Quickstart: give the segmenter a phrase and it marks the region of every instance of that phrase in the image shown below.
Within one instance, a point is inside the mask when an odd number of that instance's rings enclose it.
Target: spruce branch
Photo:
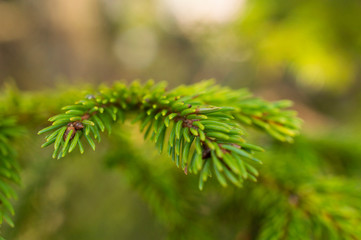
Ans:
[[[209,80],[195,84],[191,91],[195,95],[206,104],[218,106],[224,106],[233,107],[234,109],[232,113],[233,117],[240,123],[247,126],[252,126],[262,130],[279,140],[285,142],[293,142],[293,137],[298,135],[302,123],[301,119],[297,118],[297,112],[286,109],[292,106],[292,102],[288,100],[284,100],[273,102],[269,102],[255,97],[246,89],[234,90],[228,87],[224,87],[217,85],[215,85],[213,80]],[[190,91],[189,87],[185,86],[180,86],[178,90],[187,95],[187,91]]]
[[[296,189],[292,189],[279,183],[274,182],[270,179],[264,179],[260,185],[262,187],[258,189],[257,197],[263,197],[263,206],[258,208],[264,215],[258,238],[256,239],[269,239],[273,237],[280,239],[347,239],[351,240],[358,239],[361,235],[361,230],[360,226],[361,218],[359,214],[361,210],[360,193],[360,189],[357,182],[338,177],[332,177],[328,178],[318,178],[315,182],[299,184]]]
[[[168,153],[177,166],[182,168],[185,173],[199,174],[199,188],[203,189],[204,182],[214,174],[222,186],[227,186],[227,180],[240,188],[245,179],[257,180],[258,172],[254,166],[262,163],[254,156],[254,152],[263,151],[261,147],[247,143],[243,137],[245,132],[240,124],[240,115],[245,112],[245,90],[236,91],[211,85],[207,82],[202,85],[184,86],[168,91],[163,83],[155,85],[150,81],[143,86],[135,81],[128,87],[120,82],[109,88],[102,85],[97,93],[90,95],[72,105],[63,107],[64,113],[48,118],[52,125],[40,131],[39,134],[54,131],[47,136],[43,147],[54,145],[53,158],[60,158],[64,157],[78,146],[81,153],[84,153],[82,138],[86,140],[93,150],[95,150],[95,141],[100,142],[101,138],[100,132],[107,131],[110,135],[113,124],[119,120],[124,122],[126,114],[135,114],[136,116],[133,122],[139,122],[145,138],[149,138],[154,142],[161,153],[167,142]],[[267,123],[271,126],[276,121],[266,119],[267,115],[287,115],[290,120],[298,121],[295,117],[279,110],[284,105],[280,104],[268,104],[263,101],[254,100],[251,106],[256,106],[263,111]],[[298,125],[284,125],[284,129],[298,129]],[[289,130],[282,133],[288,136],[285,140],[294,135]],[[216,89],[220,89],[218,95],[212,96]],[[233,101],[238,96],[240,101]],[[251,116],[256,113],[248,111]]]
[[[12,186],[14,184],[20,184],[20,176],[19,171],[20,171],[18,163],[16,160],[16,153],[12,145],[12,140],[23,132],[21,128],[17,125],[14,118],[4,118],[0,117],[0,226],[4,220],[11,226],[15,226],[10,216],[14,215],[14,209],[10,200],[12,199],[16,199],[17,195]]]

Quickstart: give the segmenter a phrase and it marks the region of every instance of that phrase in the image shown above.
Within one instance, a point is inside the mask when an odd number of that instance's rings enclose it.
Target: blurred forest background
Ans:
[[[303,135],[297,139],[294,145],[279,144],[266,137],[261,137],[266,144],[266,151],[259,158],[277,162],[292,161],[306,167],[300,158],[318,162],[322,173],[359,180],[361,175],[361,92],[361,2],[357,0],[334,1],[328,0],[143,0],[139,1],[123,0],[13,0],[0,3],[0,84],[13,83],[22,91],[46,91],[60,87],[64,89],[82,89],[84,85],[109,83],[122,79],[129,82],[134,79],[168,81],[170,87],[197,82],[203,79],[215,78],[217,83],[235,88],[245,87],[267,100],[290,99],[295,102],[295,108],[305,121]],[[197,221],[223,239],[246,239],[242,223],[242,208],[226,209],[226,203],[235,204],[233,195],[241,195],[247,190],[231,188],[223,189],[215,184],[202,192],[198,191],[196,178],[186,177],[165,157],[160,157],[150,144],[140,143],[142,138],[137,129],[128,133],[133,141],[133,152],[119,150],[119,145],[126,145],[121,138],[98,145],[98,152],[72,156],[62,161],[50,161],[50,151],[40,149],[42,137],[26,139],[33,142],[31,149],[23,142],[21,157],[23,186],[18,188],[19,198],[16,202],[15,228],[3,227],[2,231],[7,239],[75,239],[164,239],[171,229],[164,220],[170,217],[154,217],[159,206],[149,207],[142,191],[147,191],[147,178],[162,182],[164,188],[174,183],[179,189],[187,189],[182,195],[170,194],[180,205],[187,200],[197,202],[197,209],[206,220],[193,220],[192,210],[168,211],[163,214],[175,214],[174,218],[186,219],[195,226]],[[120,171],[107,168],[115,164],[115,155],[130,159]],[[47,122],[45,117],[34,128],[34,134]],[[144,168],[139,176],[131,170],[140,165]],[[120,144],[112,148],[116,140]],[[231,219],[233,224],[224,224]]]

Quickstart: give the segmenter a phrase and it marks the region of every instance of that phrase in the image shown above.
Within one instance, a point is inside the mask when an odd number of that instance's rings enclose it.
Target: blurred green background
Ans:
[[[324,171],[358,179],[361,174],[360,166],[361,100],[361,29],[361,2],[357,0],[334,1],[330,0],[156,0],[49,0],[4,1],[0,2],[0,83],[13,82],[23,91],[42,91],[55,88],[61,85],[65,88],[81,88],[86,84],[110,83],[120,79],[127,81],[135,79],[167,81],[171,87],[197,82],[203,79],[215,78],[217,83],[235,88],[245,87],[267,100],[290,99],[295,102],[295,108],[305,121],[303,135],[293,146],[282,145],[294,154],[293,148],[307,149],[307,154],[320,162],[328,162],[332,169],[325,167]],[[30,148],[23,142],[21,155],[23,186],[18,189],[20,198],[16,202],[15,229],[4,227],[2,231],[10,239],[88,239],[164,239],[171,229],[163,217],[154,217],[157,207],[149,207],[142,194],[146,179],[158,179],[165,189],[168,181],[177,181],[179,189],[188,188],[183,199],[198,202],[205,198],[205,193],[198,192],[196,181],[191,177],[186,177],[165,156],[158,156],[151,144],[144,144],[137,129],[129,133],[134,143],[119,142],[120,146],[134,145],[136,156],[129,152],[117,152],[126,159],[142,159],[140,165],[145,166],[139,177],[129,169],[136,168],[136,161],[123,161],[120,172],[111,168],[114,156],[104,157],[106,153],[119,151],[119,145],[113,146],[115,141],[100,144],[96,153],[89,153],[59,161],[50,161],[50,151],[40,149],[42,138],[27,139],[35,144]],[[226,239],[242,238],[242,228],[221,224],[219,228],[215,232]],[[259,158],[283,158],[277,144],[266,138],[266,152]],[[206,196],[211,199],[208,205],[200,205],[203,216],[209,216],[212,208],[221,207],[211,190]],[[241,191],[237,189],[228,189],[225,195]],[[211,217],[202,226],[213,226]],[[192,218],[186,219],[187,215],[180,214],[181,218],[193,222]],[[34,130],[34,134],[43,126],[39,123]],[[226,191],[215,185],[219,192]],[[158,169],[153,174],[149,169]]]

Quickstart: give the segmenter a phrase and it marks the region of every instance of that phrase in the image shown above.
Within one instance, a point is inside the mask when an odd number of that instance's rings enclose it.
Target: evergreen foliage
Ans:
[[[0,225],[4,220],[11,226],[15,226],[11,218],[11,215],[14,215],[14,209],[10,201],[12,199],[16,199],[17,195],[12,186],[14,184],[20,184],[19,166],[16,160],[16,152],[12,145],[14,138],[21,134],[22,130],[15,124],[15,119],[11,118],[7,118],[1,117],[0,120],[0,186]]]
[[[269,154],[260,154],[263,164],[255,155],[263,150],[259,145],[246,142],[246,127],[254,127],[283,142],[292,142],[294,137],[299,134],[301,122],[294,111],[286,110],[292,104],[288,101],[269,102],[253,97],[246,89],[234,90],[206,81],[189,86],[181,86],[168,91],[164,83],[155,84],[150,81],[143,85],[135,81],[129,86],[116,82],[112,87],[102,86],[97,90],[78,91],[64,90],[57,94],[49,93],[34,94],[22,93],[11,87],[1,93],[0,120],[0,197],[1,202],[0,209],[1,219],[13,226],[11,216],[14,212],[11,200],[17,197],[12,185],[20,183],[19,168],[16,158],[14,139],[23,133],[22,125],[33,129],[35,125],[44,122],[44,116],[55,115],[50,118],[51,125],[38,132],[47,134],[43,147],[49,146],[54,149],[53,158],[62,158],[74,151],[84,152],[89,146],[94,149],[104,136],[102,132],[108,132],[106,162],[110,168],[120,168],[131,185],[138,191],[160,222],[165,225],[170,239],[217,239],[217,230],[207,218],[217,219],[222,229],[248,229],[242,236],[251,239],[360,239],[361,233],[361,191],[356,177],[359,173],[354,167],[359,154],[355,149],[350,156],[347,148],[358,148],[354,140],[345,138],[343,145],[338,138],[328,137],[321,141],[308,142],[298,136],[294,145],[278,144],[270,139],[262,143],[272,150]],[[232,188],[220,189],[211,185],[198,194],[191,190],[194,185],[191,175],[181,179],[175,173],[176,169],[169,168],[157,159],[140,154],[130,140],[129,121],[137,123],[145,139],[150,139],[160,151],[167,149],[166,153],[183,172],[197,175],[200,189],[204,189],[204,184],[211,176],[223,186],[234,185],[243,189]],[[221,198],[216,201],[208,199],[212,191],[228,197]],[[346,158],[353,162],[340,168],[340,158]],[[207,203],[200,201],[202,194],[207,195]],[[125,122],[127,129],[115,126]],[[64,105],[62,114],[54,115]],[[23,122],[32,117],[31,124]],[[345,178],[344,173],[356,178]],[[246,178],[257,182],[245,182]],[[208,210],[204,212],[204,207],[209,204]],[[236,214],[240,219],[231,219]],[[330,162],[320,160],[329,158]],[[230,231],[229,235],[238,234]]]
[[[182,168],[185,173],[199,174],[199,188],[203,189],[204,183],[208,177],[214,175],[222,186],[227,186],[227,180],[237,186],[241,187],[245,178],[256,181],[258,174],[256,166],[262,162],[254,156],[254,152],[263,151],[261,147],[245,142],[244,137],[245,131],[241,124],[256,125],[278,139],[284,141],[290,141],[298,132],[300,121],[292,111],[283,111],[282,109],[290,106],[290,101],[282,101],[270,103],[254,98],[245,90],[234,91],[228,88],[222,88],[209,81],[191,86],[183,86],[167,92],[164,83],[155,85],[150,81],[143,86],[136,82],[129,86],[119,83],[110,88],[102,86],[97,93],[91,94],[71,105],[63,107],[64,113],[48,118],[52,125],[38,132],[39,134],[50,132],[47,136],[43,147],[54,145],[53,158],[60,158],[64,157],[78,146],[80,152],[84,153],[84,146],[82,138],[95,150],[95,141],[101,142],[100,132],[106,131],[110,134],[114,123],[118,121],[124,122],[126,114],[135,114],[134,122],[139,121],[145,138],[149,136],[161,153],[167,142],[168,153],[177,166]]]
[[[266,168],[262,169],[262,175],[259,182],[254,188],[246,190],[250,199],[262,199],[262,201],[257,203],[248,203],[253,214],[262,215],[262,222],[258,238],[256,239],[336,239],[360,239],[361,233],[360,223],[361,223],[360,213],[361,209],[361,190],[358,180],[341,176],[335,176],[323,171],[316,159],[320,159],[320,153],[312,146],[303,139],[298,139],[297,148],[290,149],[286,149],[282,147],[276,147],[272,159],[266,157],[265,162]],[[276,157],[282,158],[282,161],[273,161]]]

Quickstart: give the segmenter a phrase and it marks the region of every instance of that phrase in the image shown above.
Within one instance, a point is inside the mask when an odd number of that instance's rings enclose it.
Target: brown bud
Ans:
[[[70,131],[73,130],[73,132],[70,139],[73,139],[75,135],[76,131],[76,130],[72,125],[68,127],[65,132],[63,136],[64,141],[65,141]]]
[[[87,113],[82,116],[82,120],[84,120],[89,119],[90,115],[91,114]]]
[[[206,145],[204,145],[202,153],[202,158],[205,159],[210,158],[211,156],[211,149]]]
[[[193,121],[189,119],[185,119],[184,121],[183,119],[183,125],[182,123],[183,127],[185,127],[189,128],[193,127]]]
[[[83,124],[80,122],[74,122],[73,125],[76,130],[80,130],[84,128]]]

